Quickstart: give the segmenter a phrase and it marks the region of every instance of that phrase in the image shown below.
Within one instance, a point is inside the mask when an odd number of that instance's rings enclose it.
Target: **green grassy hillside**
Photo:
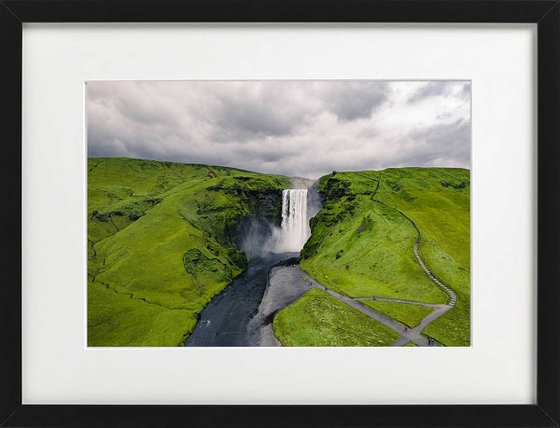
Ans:
[[[257,215],[279,223],[282,189],[289,187],[288,178],[219,167],[116,158],[88,160],[88,345],[93,346],[178,346],[195,326],[197,313],[247,266],[246,256],[237,249],[236,236],[244,220]],[[324,200],[323,208],[312,221],[312,235],[301,253],[301,266],[323,285],[354,298],[378,296],[431,303],[446,303],[449,297],[431,281],[415,260],[411,249],[421,233],[420,253],[430,270],[458,294],[457,306],[427,327],[424,332],[447,346],[469,345],[470,315],[470,184],[469,171],[460,169],[403,168],[374,171],[328,174],[317,183]],[[282,344],[296,346],[385,346],[397,340],[394,332],[320,290],[311,290],[294,303],[278,313],[274,320],[274,329]],[[410,327],[418,324],[431,308],[393,302],[362,300],[365,304]]]
[[[302,251],[301,267],[326,286],[354,298],[376,296],[432,303],[446,303],[449,297],[430,280],[415,260],[412,249],[420,231],[422,238],[419,250],[429,269],[458,295],[457,305],[441,318],[429,325],[425,332],[443,344],[450,346],[468,346],[470,338],[470,174],[468,170],[447,168],[401,168],[378,171],[335,173],[322,177],[318,184],[324,200],[324,207],[311,222],[313,234]],[[406,324],[411,322],[409,305],[398,303],[383,303],[385,313]]]
[[[273,327],[276,336],[284,346],[389,346],[400,337],[397,333],[375,320],[363,314],[356,309],[340,301],[321,290],[315,288],[309,290],[295,302],[283,310],[274,318]]]
[[[413,328],[420,324],[421,321],[433,311],[433,308],[424,306],[402,303],[398,303],[375,300],[363,300],[362,303],[367,306],[390,318],[396,319],[409,328]]]
[[[88,160],[88,346],[178,346],[194,327],[197,315],[208,302],[246,267],[246,256],[237,250],[233,238],[240,221],[255,214],[274,219],[280,215],[282,189],[290,186],[286,177],[260,174],[227,168],[118,158],[93,158]]]

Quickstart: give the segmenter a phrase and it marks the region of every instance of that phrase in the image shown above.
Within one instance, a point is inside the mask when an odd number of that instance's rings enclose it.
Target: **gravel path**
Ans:
[[[427,303],[409,300],[389,298],[377,296],[369,296],[365,297],[355,297],[354,299],[362,301],[365,300],[382,301],[398,303],[408,304],[429,307],[436,307],[440,305],[440,304]]]
[[[449,305],[436,305],[414,302],[433,307],[434,311],[424,319],[418,327],[411,329],[363,304],[358,298],[351,298],[328,288],[317,282],[296,264],[289,266],[279,266],[272,269],[269,276],[269,282],[258,312],[253,321],[261,326],[260,341],[259,346],[275,346],[280,345],[274,337],[271,325],[274,315],[281,309],[296,300],[311,288],[317,288],[326,292],[333,297],[381,323],[399,334],[400,338],[392,346],[412,342],[419,346],[436,346],[436,343],[421,335],[421,331],[425,326],[448,310]],[[408,303],[412,301],[402,301]]]
[[[405,342],[404,343],[412,342],[419,346],[429,346],[430,344],[429,340],[414,329],[408,329],[400,323],[392,319],[387,317],[362,303],[357,299],[346,296],[323,286],[311,278],[307,273],[300,269],[300,272],[307,277],[307,281],[311,283],[313,287],[315,287],[325,291],[332,296],[354,308],[379,322],[398,333],[401,337],[399,339],[404,338]]]
[[[420,230],[414,221],[403,212],[396,208],[390,206],[378,200],[374,199],[380,186],[380,181],[372,178],[376,185],[371,197],[373,201],[394,209],[401,214],[404,218],[410,222],[417,232],[417,239],[413,246],[413,253],[416,261],[421,268],[430,279],[448,295],[449,299],[447,304],[434,305],[434,311],[424,318],[418,326],[411,330],[415,336],[420,334],[429,324],[443,315],[455,306],[457,299],[456,293],[438,279],[427,267],[418,250],[422,239]],[[409,342],[406,336],[402,335],[392,346],[402,346]],[[428,305],[420,302],[402,301],[404,303]],[[428,341],[430,345],[435,344],[432,338]],[[366,175],[362,174],[365,178],[371,178]]]

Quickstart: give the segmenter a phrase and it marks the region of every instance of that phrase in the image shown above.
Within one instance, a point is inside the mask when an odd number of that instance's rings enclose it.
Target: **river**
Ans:
[[[251,321],[257,314],[267,286],[269,272],[272,267],[284,260],[288,260],[298,256],[298,253],[282,253],[278,254],[270,253],[268,255],[250,260],[248,268],[241,274],[207,305],[200,315],[199,320],[192,333],[185,341],[185,346],[259,346],[261,342],[260,331],[263,324]]]
[[[302,288],[295,286],[296,282],[290,279],[288,275],[277,275],[269,293],[265,294],[269,280],[269,273],[274,266],[281,263],[295,266],[300,251],[310,235],[309,213],[317,212],[309,209],[307,198],[308,190],[299,188],[283,190],[282,219],[281,228],[271,236],[267,247],[273,251],[267,252],[262,251],[262,256],[250,259],[247,269],[234,280],[204,308],[193,331],[185,341],[185,346],[208,346],[212,347],[235,346],[270,346],[279,345],[273,333],[271,322],[276,312],[293,301],[303,293]]]

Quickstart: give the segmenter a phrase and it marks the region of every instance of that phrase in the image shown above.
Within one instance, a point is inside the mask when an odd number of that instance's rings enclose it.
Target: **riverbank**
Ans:
[[[267,288],[269,271],[275,265],[284,260],[290,259],[298,255],[293,253],[282,253],[278,254],[270,253],[265,256],[250,260],[248,268],[236,278],[204,308],[194,329],[184,342],[185,346],[261,346],[260,328],[263,326],[254,320],[259,312],[259,308]]]
[[[301,272],[297,265],[297,259],[287,259],[286,263],[282,263],[271,268],[268,277],[268,283],[257,313],[251,321],[252,329],[255,333],[255,346],[280,346],[281,342],[275,337],[272,323],[275,315],[281,310],[297,300],[306,292],[311,288],[311,283],[303,279]]]

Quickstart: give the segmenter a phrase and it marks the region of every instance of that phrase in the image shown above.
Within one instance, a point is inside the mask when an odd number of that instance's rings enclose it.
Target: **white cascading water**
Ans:
[[[288,189],[283,191],[282,196],[282,221],[281,225],[282,233],[279,245],[282,251],[291,252],[300,252],[311,233],[308,220],[307,205],[307,189]]]

